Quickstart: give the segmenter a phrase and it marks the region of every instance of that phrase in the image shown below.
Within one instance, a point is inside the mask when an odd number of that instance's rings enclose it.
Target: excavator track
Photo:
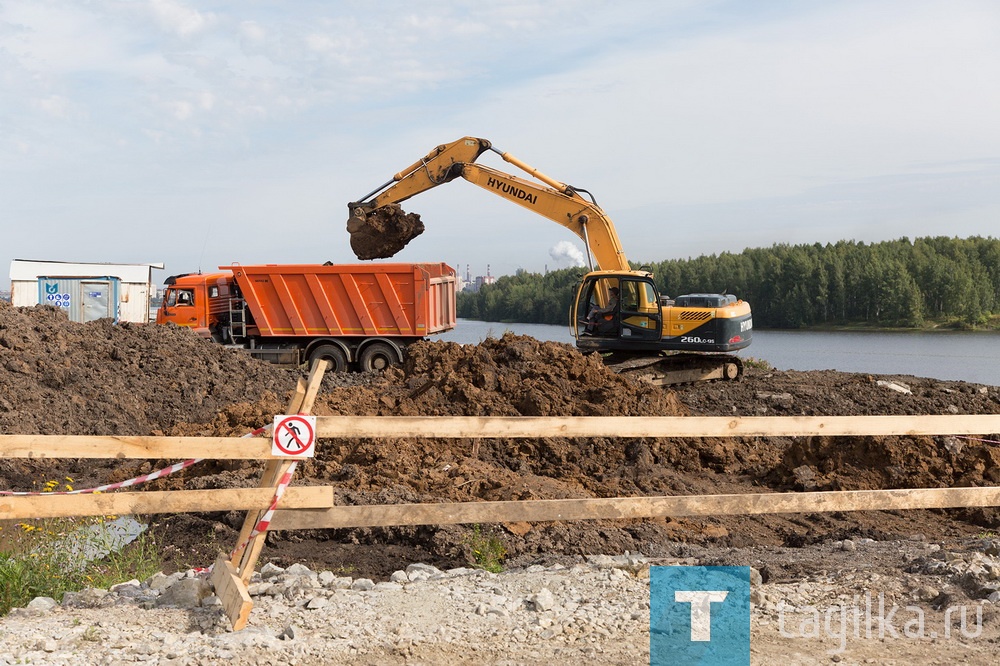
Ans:
[[[604,364],[618,374],[625,375],[658,386],[689,384],[705,381],[739,381],[743,375],[743,362],[739,357],[727,354],[687,354],[683,353],[664,355],[631,355],[617,352],[603,356]]]

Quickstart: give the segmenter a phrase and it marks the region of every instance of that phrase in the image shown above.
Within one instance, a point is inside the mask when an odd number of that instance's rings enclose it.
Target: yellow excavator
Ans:
[[[495,149],[487,139],[466,137],[436,148],[360,200],[348,204],[350,216],[347,224],[352,246],[359,259],[390,257],[424,229],[417,216],[404,213],[398,203],[427,190],[461,178],[564,226],[584,241],[591,270],[581,279],[569,317],[578,348],[585,353],[600,353],[610,368],[661,386],[719,379],[736,380],[743,374],[742,361],[731,353],[749,346],[752,336],[752,318],[749,304],[729,294],[698,293],[669,298],[658,293],[651,272],[630,267],[613,224],[588,191],[555,180],[507,153]],[[536,180],[529,180],[475,162],[486,151],[492,151]]]

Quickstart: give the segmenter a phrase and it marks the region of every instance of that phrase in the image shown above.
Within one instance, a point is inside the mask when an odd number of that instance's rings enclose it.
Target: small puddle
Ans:
[[[149,527],[130,516],[123,516],[111,521],[82,527],[70,534],[61,542],[60,546],[65,548],[71,555],[70,561],[78,561],[81,569],[89,562],[100,559],[114,552],[118,552],[141,535]]]

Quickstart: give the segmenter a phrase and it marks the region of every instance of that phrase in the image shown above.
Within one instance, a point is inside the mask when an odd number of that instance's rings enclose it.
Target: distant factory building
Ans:
[[[165,268],[163,263],[130,264],[88,263],[26,260],[16,259],[11,262],[10,271],[12,305],[26,307],[40,304],[51,305],[63,309],[72,321],[83,322],[106,318],[127,322],[146,323],[150,321],[150,301],[155,293],[151,270]]]
[[[464,279],[459,271],[457,287],[458,291],[463,291],[469,293],[477,293],[483,285],[494,284],[496,279],[490,272],[490,264],[487,265],[487,274],[483,276],[472,277],[469,265],[467,263],[465,276]]]

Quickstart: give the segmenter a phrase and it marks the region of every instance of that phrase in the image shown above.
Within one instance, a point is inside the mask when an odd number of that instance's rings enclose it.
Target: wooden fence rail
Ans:
[[[318,437],[339,438],[527,438],[550,437],[728,437],[775,436],[944,435],[1000,433],[1000,415],[907,415],[903,416],[799,416],[777,417],[633,417],[402,417],[380,416],[376,417],[334,416],[317,417]]]
[[[391,417],[317,416],[317,436],[324,438],[483,438],[592,437],[657,437],[842,436],[880,435],[960,435],[1000,433],[1000,415],[909,415],[901,416],[689,417]],[[203,457],[214,459],[272,459],[270,439],[229,437],[80,436],[70,435],[0,435],[0,458],[70,458],[185,459]]]
[[[269,488],[242,488],[205,490],[126,492],[99,494],[60,495],[48,493],[30,496],[0,496],[0,519],[19,520],[81,516],[134,515],[210,512],[237,510],[249,511],[268,505],[275,492]],[[330,508],[333,504],[333,488],[329,486],[290,487],[282,499],[282,506],[288,508]]]
[[[971,487],[967,488],[950,488],[743,494],[734,495],[669,496],[536,500],[356,506],[336,506],[325,509],[278,510],[270,527],[275,530],[324,529],[361,527],[564,521],[569,520],[620,519],[764,514],[1000,506],[1000,487]]]
[[[245,459],[271,459],[271,439],[234,437],[105,436],[63,435],[0,435],[0,459],[9,458],[51,459],[60,458],[115,459],[184,459],[201,458],[222,460]]]

